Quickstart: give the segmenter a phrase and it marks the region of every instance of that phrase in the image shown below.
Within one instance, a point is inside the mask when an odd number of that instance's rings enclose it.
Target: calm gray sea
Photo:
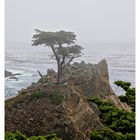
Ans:
[[[39,78],[37,71],[38,70],[44,74],[48,71],[46,70],[51,68],[56,69],[56,64],[54,60],[49,59],[49,55],[51,55],[51,52],[49,48],[41,46],[39,47],[33,47],[29,44],[21,43],[6,43],[5,56],[5,69],[6,69],[13,72],[14,73],[22,73],[16,77],[20,80],[17,81],[13,80],[11,80],[7,79],[9,78],[5,78],[5,97],[6,99],[16,95],[20,89],[25,88],[31,84],[32,82],[36,82]],[[74,61],[78,61],[78,62],[82,60],[88,63],[98,63],[100,60],[105,59],[107,60],[109,72],[110,79],[110,83],[115,92],[115,93],[119,95],[123,93],[124,92],[112,83],[116,80],[123,80],[132,82],[133,87],[135,84],[135,45],[132,43],[82,43],[84,50],[83,49],[84,55],[80,58],[79,58]]]

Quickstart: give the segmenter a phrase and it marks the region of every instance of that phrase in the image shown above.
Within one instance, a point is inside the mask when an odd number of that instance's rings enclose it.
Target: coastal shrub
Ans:
[[[98,107],[100,108],[99,109],[101,113],[105,113],[113,110],[114,108],[112,106],[102,105]]]
[[[95,98],[90,98],[87,100],[95,103],[99,105],[103,102],[100,98],[94,97]]]
[[[123,95],[119,96],[119,98],[122,102],[126,102],[132,109],[132,111],[135,111],[135,88],[131,87],[130,88],[131,84],[130,82],[118,81],[120,80],[113,82],[118,86],[120,86],[123,90],[124,88],[125,94],[126,95]]]
[[[119,86],[123,88],[124,84],[125,85],[129,87],[131,86],[131,83],[130,82],[120,81],[122,80],[118,80],[114,82],[117,86]]]
[[[90,138],[92,140],[135,140],[135,134],[134,133],[130,133],[124,134],[126,135],[119,133],[115,133],[117,132],[110,130],[112,129],[106,128],[105,128],[99,132],[92,132]]]
[[[92,140],[103,140],[103,136],[98,132],[96,130],[92,132],[90,138]]]
[[[36,136],[28,137],[20,132],[18,131],[14,132],[6,132],[5,135],[5,140],[63,140],[59,138],[58,138],[56,134],[50,134],[46,136]]]
[[[48,135],[47,136],[47,140],[63,140],[59,138],[58,138],[56,134],[50,134]]]
[[[124,110],[120,109],[119,109],[113,105],[104,102],[108,102],[103,100],[103,103],[101,103],[101,98],[100,100],[99,98],[100,102],[96,102],[97,100],[96,99],[94,100],[98,106],[99,109],[101,113],[100,118],[101,120],[102,118],[102,122],[110,127],[116,131],[124,133],[129,132],[134,132],[133,129],[134,131],[135,117],[135,113],[133,112],[128,112]],[[127,122],[126,120],[127,118]],[[117,127],[117,131],[116,129]],[[93,102],[93,99],[92,100]]]
[[[96,104],[97,104],[98,108],[101,113],[99,116],[101,121],[102,122],[104,126],[103,129],[98,132],[94,130],[91,134],[90,137],[91,140],[97,139],[106,140],[135,140],[135,88],[130,87],[131,85],[132,84],[128,82],[118,81],[117,80],[116,84],[121,87],[124,88],[127,94],[119,96],[120,100],[123,102],[125,102],[132,107],[132,111],[130,112],[128,112],[122,109],[117,108],[113,103],[109,102],[106,100],[99,98],[94,98],[88,99],[88,101],[93,102]],[[126,88],[125,88],[125,84],[128,87]]]
[[[107,103],[106,100],[100,99],[102,98],[94,97],[92,98],[88,98],[88,101],[96,103],[98,105],[109,105],[107,106],[112,105],[113,105],[111,101],[107,100],[109,101]]]
[[[43,97],[44,94],[40,91],[35,91],[37,92],[33,92],[31,95],[31,98],[34,99],[38,99],[42,97]]]
[[[119,95],[119,99],[122,101],[120,102],[127,102],[128,99],[127,96],[125,96],[121,95],[120,97]]]
[[[122,88],[126,91],[129,89],[129,86],[125,85],[124,84]]]
[[[53,103],[58,104],[62,103],[64,98],[64,96],[63,95],[58,93],[53,93],[55,94],[51,94],[48,96],[49,100],[51,100]]]
[[[8,132],[6,132],[5,135],[5,140],[27,140],[27,137],[25,135],[18,131],[14,132],[16,133]]]
[[[27,139],[28,140],[62,140],[55,135],[57,134],[50,134],[46,136],[33,136]]]

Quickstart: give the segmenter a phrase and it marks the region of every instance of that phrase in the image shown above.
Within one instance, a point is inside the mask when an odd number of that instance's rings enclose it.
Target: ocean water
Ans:
[[[5,78],[5,98],[7,99],[14,96],[23,88],[25,88],[35,82],[39,79],[39,76],[37,72],[39,70],[42,74],[46,74],[47,73],[47,69],[51,68],[56,70],[56,62],[48,57],[52,54],[52,53],[50,49],[44,46],[34,47],[29,44],[21,43],[6,43],[5,52],[5,69],[10,71],[14,73],[19,73],[22,75],[17,75],[18,81],[13,80],[8,78]],[[114,91],[117,95],[123,94],[123,91],[112,83],[116,80],[121,80],[130,81],[134,87],[135,85],[135,46],[134,44],[126,43],[82,43],[82,47],[84,48],[83,52],[84,54],[83,56],[75,60],[76,61],[81,62],[79,61],[84,61],[87,63],[97,63],[103,59],[106,59],[108,66],[110,83]]]

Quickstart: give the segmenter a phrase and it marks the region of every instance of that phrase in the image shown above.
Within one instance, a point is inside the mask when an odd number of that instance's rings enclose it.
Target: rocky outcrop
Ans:
[[[18,81],[18,78],[14,76],[10,76],[9,79],[9,80],[13,80]]]
[[[113,92],[110,86],[109,81],[108,69],[107,64],[105,60],[103,60],[97,64],[86,64],[83,62],[79,63],[75,63],[72,65],[65,67],[63,71],[64,77],[67,77],[67,81],[73,81],[74,83],[74,85],[80,85],[80,88],[81,86],[83,90],[85,95],[89,97],[96,96],[102,97],[104,98],[109,95],[112,95],[113,93]]]
[[[42,91],[43,97],[39,98],[40,99],[35,99],[34,100],[32,96],[28,96],[18,99],[20,98],[15,97],[14,102],[12,98],[11,101],[6,103],[6,122],[5,126],[7,131],[14,131],[19,130],[24,133],[28,135],[45,135],[51,133],[55,133],[59,135],[60,135],[63,140],[88,140],[88,135],[91,130],[96,129],[101,129],[102,125],[98,116],[90,106],[87,101],[86,98],[81,96],[80,93],[79,89],[75,87],[67,88],[68,87],[63,88],[55,87],[51,86],[50,89],[46,89],[46,91]],[[62,102],[57,103],[54,99],[50,98],[53,93],[53,96],[59,96],[58,93],[62,95],[64,97],[63,98]]]
[[[92,97],[99,97],[106,98],[110,96],[115,96],[110,86],[107,65],[105,60],[103,60],[99,63],[94,65],[92,64],[86,64],[83,62],[79,63],[75,63],[64,68],[63,73],[64,77],[62,77],[60,85],[56,85],[56,78],[57,78],[56,74],[53,70],[49,70],[47,75],[43,76],[37,83],[31,86],[26,89],[20,91],[19,95],[6,101],[5,106],[5,127],[6,131],[14,131],[18,130],[30,136],[35,135],[45,135],[51,133],[55,133],[59,135],[63,140],[89,140],[88,134],[94,129],[100,130],[102,128],[102,124],[98,116],[100,113],[97,107],[94,103],[92,104],[88,102],[87,98]]]
[[[10,72],[6,70],[5,71],[5,77],[8,77],[13,75],[12,72]]]
[[[5,70],[5,77],[8,77],[9,80],[13,80],[18,81],[19,80],[16,76],[20,75],[22,74],[18,73],[13,74],[12,72]]]

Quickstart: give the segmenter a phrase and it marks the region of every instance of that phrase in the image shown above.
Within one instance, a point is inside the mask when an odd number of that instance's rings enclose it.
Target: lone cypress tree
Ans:
[[[37,34],[33,35],[32,45],[34,46],[43,45],[43,44],[48,47],[50,47],[53,53],[52,58],[56,60],[57,64],[58,72],[58,84],[60,83],[60,79],[62,75],[62,71],[65,65],[66,65],[70,64],[73,60],[74,59],[80,57],[82,54],[82,50],[83,48],[79,45],[76,44],[76,35],[72,32],[61,31],[55,32],[49,32],[41,31],[37,29],[35,29],[36,33]]]

